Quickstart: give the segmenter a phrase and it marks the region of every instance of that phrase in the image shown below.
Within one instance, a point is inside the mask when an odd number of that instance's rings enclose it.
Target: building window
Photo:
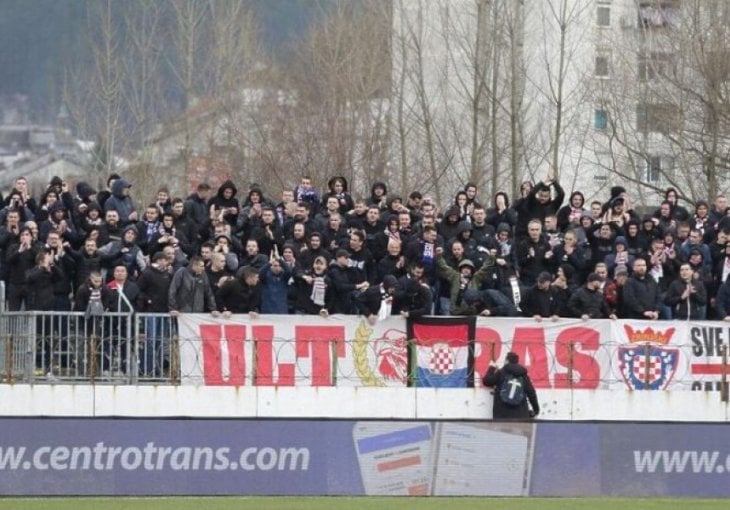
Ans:
[[[640,81],[649,81],[657,79],[659,77],[671,77],[674,73],[674,65],[671,53],[657,52],[653,52],[650,54],[644,54],[639,56],[638,61],[638,77]]]
[[[597,9],[597,25],[599,26],[606,27],[610,26],[610,7],[604,6],[598,6]]]
[[[653,1],[644,1],[640,3],[638,12],[639,18],[639,26],[647,28],[674,26],[678,26],[680,15],[680,9],[678,0],[673,0]]]
[[[650,132],[665,133],[678,131],[680,124],[680,113],[677,107],[671,104],[656,104],[638,103],[636,109],[636,130],[643,132]]]
[[[661,181],[662,171],[662,158],[659,156],[650,156],[646,162],[646,169],[644,177],[645,182],[654,183]]]
[[[608,125],[608,114],[606,110],[600,109],[596,109],[594,112],[594,128],[597,130],[603,130],[607,129]]]
[[[597,55],[595,59],[595,76],[600,77],[609,77],[609,59],[607,55]]]

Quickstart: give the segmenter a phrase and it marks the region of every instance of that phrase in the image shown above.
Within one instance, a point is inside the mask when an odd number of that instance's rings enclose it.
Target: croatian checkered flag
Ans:
[[[473,387],[473,380],[474,342],[476,318],[472,317],[429,317],[409,318],[407,323],[410,355],[409,360],[409,386],[422,387]]]

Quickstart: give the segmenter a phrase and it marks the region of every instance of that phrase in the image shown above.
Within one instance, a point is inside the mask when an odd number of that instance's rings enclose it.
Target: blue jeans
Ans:
[[[169,343],[171,331],[169,317],[145,317],[145,335],[146,333],[143,363],[140,369],[141,374],[145,376],[158,378],[162,377],[164,368],[166,364],[169,366],[169,353],[170,345]]]

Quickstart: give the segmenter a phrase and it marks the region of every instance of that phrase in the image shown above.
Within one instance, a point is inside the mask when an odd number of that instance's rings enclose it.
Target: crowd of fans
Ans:
[[[414,191],[403,197],[390,193],[385,182],[376,182],[365,199],[353,199],[343,176],[332,177],[322,194],[306,176],[294,190],[285,190],[274,200],[254,183],[242,194],[230,179],[215,190],[202,183],[186,198],[172,198],[165,187],[159,189],[146,206],[138,210],[131,195],[132,185],[120,175],[110,176],[107,190],[98,191],[83,181],[72,187],[56,176],[38,198],[31,195],[26,178],[18,178],[0,213],[0,278],[6,282],[7,310],[151,312],[176,314],[182,312],[308,314],[361,314],[372,320],[391,314],[410,316],[429,314],[533,317],[537,320],[557,317],[663,319],[725,319],[730,317],[730,218],[725,196],[695,203],[691,212],[681,205],[675,189],[666,190],[665,199],[652,214],[637,215],[624,188],[613,187],[607,201],[587,204],[581,191],[572,192],[566,204],[563,187],[556,180],[522,184],[520,197],[512,201],[506,192],[498,192],[486,203],[471,182],[440,210],[430,196]]]

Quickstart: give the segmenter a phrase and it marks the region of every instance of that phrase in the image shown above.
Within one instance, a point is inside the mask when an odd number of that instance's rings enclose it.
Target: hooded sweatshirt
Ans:
[[[131,213],[135,211],[134,204],[130,196],[124,196],[124,189],[132,187],[130,183],[124,179],[117,179],[112,186],[111,195],[106,201],[104,205],[105,212],[111,210],[116,210],[119,215],[121,224],[126,225],[132,221],[129,217]]]

